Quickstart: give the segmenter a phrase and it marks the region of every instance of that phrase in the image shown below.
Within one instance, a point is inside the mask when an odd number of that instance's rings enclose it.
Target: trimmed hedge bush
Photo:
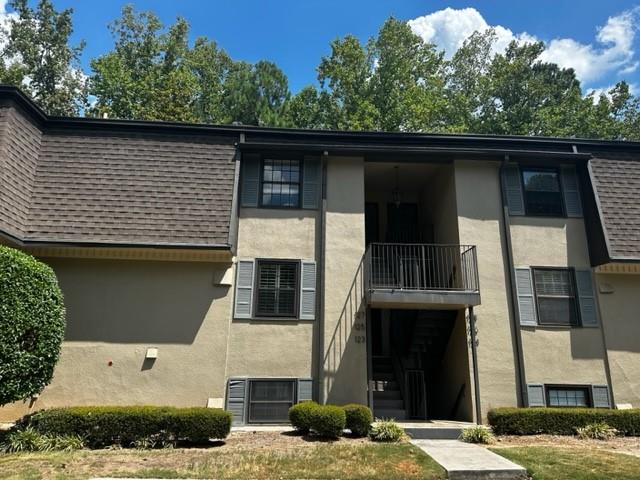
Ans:
[[[65,311],[62,294],[54,272],[50,267],[27,254],[11,248],[0,246],[0,367],[1,372],[0,389],[0,405],[27,398],[40,393],[51,380],[54,368],[58,360],[65,329]]]
[[[293,427],[301,433],[308,434],[312,426],[312,421],[313,411],[320,406],[315,401],[305,401],[292,406],[289,410],[288,416]]]
[[[620,435],[633,436],[640,436],[640,409],[619,410],[607,409],[565,408],[498,408],[488,412],[488,420],[495,433],[499,435],[507,434],[518,435],[548,434],[567,435],[574,435],[577,428],[581,428],[591,424],[603,422],[617,430]]]
[[[360,404],[348,404],[341,407],[344,409],[346,417],[346,428],[350,430],[352,434],[361,437],[367,436],[371,428],[374,419],[371,411],[367,406]]]
[[[114,407],[82,407],[60,408],[41,411],[23,418],[14,428],[22,429],[30,426],[41,434],[54,436],[75,435],[83,439],[87,447],[98,448],[113,445],[127,447],[142,445],[159,436],[172,442],[204,443],[211,438],[222,439],[227,438],[231,427],[232,415],[224,410],[197,407],[187,408],[141,406]]]
[[[319,405],[311,410],[311,429],[319,436],[327,438],[337,438],[341,436],[346,426],[346,415],[343,408],[333,405]]]

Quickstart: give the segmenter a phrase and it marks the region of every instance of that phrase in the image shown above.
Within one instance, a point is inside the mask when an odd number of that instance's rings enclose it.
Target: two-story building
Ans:
[[[0,243],[29,252],[55,268],[67,306],[67,335],[52,383],[38,397],[0,408],[0,418],[11,419],[35,409],[57,406],[99,404],[144,404],[227,407],[237,423],[284,422],[290,405],[305,399],[338,404],[353,402],[369,404],[380,418],[481,420],[493,406],[589,406],[615,409],[640,405],[640,143],[551,138],[321,131],[49,117],[15,88],[0,88]]]

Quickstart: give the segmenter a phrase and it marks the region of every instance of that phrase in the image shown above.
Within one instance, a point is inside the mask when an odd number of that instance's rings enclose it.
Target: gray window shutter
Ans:
[[[241,207],[258,207],[260,185],[260,159],[259,155],[253,154],[243,154],[241,162],[242,167],[241,198]]]
[[[516,287],[518,299],[518,308],[520,325],[525,326],[537,326],[537,321],[536,308],[533,287],[531,269],[527,267],[515,268],[516,283]]]
[[[303,175],[302,198],[302,207],[306,209],[318,209],[321,185],[321,165],[320,158],[316,157],[305,157],[303,165]]]
[[[313,398],[313,379],[297,379],[297,402],[307,401],[311,401]]]
[[[300,301],[300,307],[299,318],[302,320],[315,320],[316,304],[316,263],[312,261],[301,260]]]
[[[575,269],[576,281],[576,287],[579,300],[579,306],[581,323],[583,327],[598,327],[598,319],[596,303],[591,270],[587,269]]]
[[[529,407],[546,407],[544,384],[527,384],[527,388],[528,404]]]
[[[607,385],[592,385],[591,388],[592,392],[592,396],[593,406],[596,408],[611,408],[611,404],[610,400],[609,389]]]
[[[247,379],[229,379],[228,383],[226,403],[226,410],[232,413],[232,423],[235,425],[241,425],[245,423],[246,400],[247,388]]]
[[[234,318],[251,318],[252,316],[254,277],[255,264],[254,260],[238,260],[236,267],[236,282],[235,299]]]
[[[583,217],[581,199],[579,189],[579,184],[575,167],[571,166],[563,166],[561,169],[561,175],[563,191],[566,213],[568,217]]]
[[[522,189],[522,185],[519,167],[516,165],[509,165],[504,168],[503,181],[510,215],[525,215],[524,201]]]

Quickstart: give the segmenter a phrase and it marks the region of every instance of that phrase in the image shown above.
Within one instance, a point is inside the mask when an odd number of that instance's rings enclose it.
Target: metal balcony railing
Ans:
[[[479,283],[477,266],[476,247],[471,245],[415,244],[387,243],[371,243],[365,254],[365,266],[367,273],[368,289],[417,290],[479,292]]]

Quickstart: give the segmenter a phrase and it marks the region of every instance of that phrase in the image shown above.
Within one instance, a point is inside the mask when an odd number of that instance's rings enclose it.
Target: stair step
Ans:
[[[464,427],[450,426],[437,427],[429,426],[431,427],[409,426],[405,428],[405,433],[413,439],[445,440],[455,440],[459,438],[462,433]]]
[[[374,410],[383,409],[402,409],[404,405],[402,399],[374,399]]]
[[[399,391],[398,383],[394,380],[390,381],[380,380],[374,380],[373,385],[374,391]]]
[[[406,420],[406,411],[403,409],[396,409],[374,408],[374,414],[375,418],[382,419]]]
[[[376,381],[391,381],[395,380],[395,375],[391,372],[374,372],[373,375],[373,380]]]
[[[388,389],[390,390],[373,391],[373,399],[374,403],[380,400],[402,400],[401,394],[399,389]]]

